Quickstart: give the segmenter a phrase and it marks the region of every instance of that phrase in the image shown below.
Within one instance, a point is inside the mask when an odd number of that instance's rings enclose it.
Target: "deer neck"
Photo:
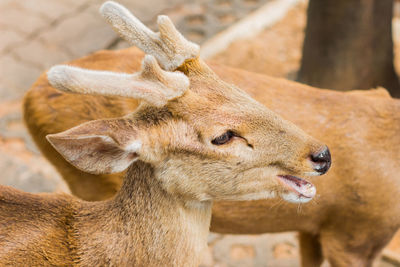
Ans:
[[[83,265],[96,263],[98,265],[107,264],[121,266],[129,265],[142,266],[196,266],[200,263],[203,251],[207,246],[207,239],[211,216],[211,202],[188,203],[166,192],[153,174],[153,170],[151,166],[142,162],[135,162],[129,169],[120,191],[116,195],[114,199],[102,203],[100,207],[94,203],[89,207],[88,212],[81,217],[86,225],[91,226],[88,230],[86,235],[81,236],[81,243],[87,248],[82,251],[97,249],[95,256],[104,255],[104,259],[99,262],[93,259],[85,259],[84,255],[79,255],[80,260]]]

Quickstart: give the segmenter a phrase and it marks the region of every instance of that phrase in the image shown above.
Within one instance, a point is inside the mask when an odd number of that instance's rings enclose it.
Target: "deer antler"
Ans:
[[[71,66],[61,65],[52,67],[48,72],[48,80],[52,86],[63,91],[76,93],[128,97],[144,100],[153,105],[159,107],[163,106],[170,100],[181,96],[189,87],[189,80],[185,75],[179,72],[168,72],[161,69],[154,57],[150,55],[146,55],[142,63],[142,71],[135,74],[118,73],[114,72],[89,70]]]
[[[121,5],[112,1],[109,1],[104,3],[100,9],[100,12],[103,16],[122,37],[141,49],[147,54],[151,54],[156,58],[163,69],[168,70],[174,70],[183,64],[185,60],[198,57],[199,55],[199,46],[185,39],[177,30],[171,21],[167,16],[158,16],[157,22],[160,33],[155,33],[148,28],[143,24],[124,7]]]

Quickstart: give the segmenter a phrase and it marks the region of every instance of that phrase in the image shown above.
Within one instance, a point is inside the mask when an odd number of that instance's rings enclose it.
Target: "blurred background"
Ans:
[[[208,59],[227,65],[273,76],[297,80],[319,87],[335,89],[367,89],[379,86],[385,87],[395,96],[400,96],[400,91],[396,72],[400,67],[400,60],[396,56],[400,48],[400,2],[387,0],[355,1],[337,0],[334,12],[325,0],[325,5],[310,7],[308,19],[313,21],[314,29],[308,28],[304,49],[308,1],[302,0],[119,0],[145,24],[154,28],[157,15],[164,14],[170,16],[179,30],[189,39],[202,45],[202,55]],[[52,65],[87,55],[101,49],[119,49],[128,47],[127,43],[119,38],[97,12],[103,0],[0,0],[0,171],[0,184],[10,185],[29,192],[68,192],[68,188],[54,169],[40,154],[30,138],[22,122],[21,107],[22,97],[39,75]],[[240,236],[211,234],[209,241],[210,248],[202,266],[299,266],[296,233],[283,233],[252,236]],[[387,248],[376,266],[400,266],[400,237],[395,238]],[[335,43],[338,31],[351,45],[344,56],[335,50],[344,45]],[[327,46],[319,50],[314,44],[322,34],[333,38]],[[332,56],[326,58],[326,68],[316,67],[315,59],[321,53],[327,53]],[[376,55],[382,60],[367,70],[364,60],[373,61]],[[349,27],[346,20],[358,17],[361,24]],[[343,74],[328,68],[342,69],[348,76],[341,78]],[[363,66],[362,72],[352,73],[349,69],[356,69]],[[340,58],[345,56],[351,59],[345,62]],[[346,4],[346,12],[339,8]],[[338,24],[335,18],[339,18],[343,22]],[[302,54],[309,55],[302,60]],[[334,18],[328,16],[333,13]]]

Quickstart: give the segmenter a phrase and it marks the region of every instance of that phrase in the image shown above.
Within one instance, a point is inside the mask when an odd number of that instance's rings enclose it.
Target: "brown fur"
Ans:
[[[183,201],[175,199],[165,192],[153,176],[151,166],[138,161],[130,169],[121,191],[113,199],[102,202],[91,202],[81,201],[71,196],[65,195],[43,194],[39,195],[29,194],[7,187],[0,187],[0,266],[7,266],[192,266],[198,264],[200,252],[194,257],[192,251],[196,251],[200,241],[195,234],[201,234],[198,230],[207,232],[207,228],[197,227],[196,223],[208,225],[210,214],[205,214],[198,217],[198,210],[186,206]],[[191,220],[193,229],[189,229],[186,224],[182,224],[182,220]],[[167,248],[173,244],[174,250],[158,248]]]
[[[74,171],[79,175],[74,177],[70,171],[63,172],[71,178],[68,182],[81,187],[72,191],[86,194],[79,180],[86,177],[85,171],[93,174],[83,183],[89,185],[93,194],[91,198],[100,194],[90,184],[95,178],[94,174],[116,173],[129,168],[121,188],[113,199],[91,203],[58,195],[35,196],[0,187],[0,195],[4,199],[0,204],[0,237],[0,245],[5,253],[0,253],[0,264],[22,264],[24,260],[32,265],[128,266],[195,266],[200,263],[202,252],[206,247],[211,217],[211,205],[213,200],[248,200],[270,198],[278,195],[289,201],[302,202],[311,200],[315,193],[313,185],[303,180],[297,187],[286,184],[278,177],[290,175],[320,175],[326,172],[330,164],[330,158],[325,162],[324,169],[319,168],[323,162],[315,160],[314,156],[326,150],[326,146],[312,138],[291,123],[282,119],[236,87],[224,82],[200,59],[194,59],[185,63],[185,74],[163,73],[190,81],[190,89],[156,104],[147,98],[136,109],[114,118],[84,121],[102,108],[110,107],[111,111],[102,114],[108,117],[115,113],[114,106],[120,99],[99,98],[101,102],[94,104],[97,98],[83,97],[78,109],[85,112],[82,119],[75,118],[75,123],[82,123],[60,133],[46,132],[41,129],[34,134],[45,134],[48,141],[69,163],[82,171]],[[48,77],[58,88],[74,91],[94,92],[103,74],[80,69],[60,66],[52,69]],[[53,92],[45,94],[46,104],[26,103],[26,112],[30,104],[49,107],[45,116],[37,114],[39,119],[58,120],[58,101],[66,101],[69,96]],[[226,143],[217,145],[212,140],[231,130],[236,134]],[[112,195],[122,181],[119,177],[107,195]],[[102,192],[107,192],[107,184],[117,176],[99,184]],[[151,90],[155,97],[162,97],[165,91]],[[155,86],[147,83],[140,90],[149,90]],[[67,111],[78,111],[72,105],[63,107]],[[29,219],[20,214],[29,209]],[[46,91],[50,86],[38,86]],[[51,247],[53,242],[58,242],[59,246]],[[42,221],[41,217],[46,215],[49,219]],[[155,77],[141,77],[147,80]],[[35,208],[41,203],[42,209]],[[59,203],[58,209],[51,210]],[[28,246],[36,242],[36,247]],[[107,74],[107,79],[114,75]]]
[[[303,266],[313,266],[322,261],[322,255],[335,266],[369,266],[376,255],[390,239],[398,228],[400,221],[400,207],[396,204],[400,194],[399,174],[400,122],[400,102],[386,97],[372,97],[369,92],[353,94],[317,89],[282,79],[278,79],[212,64],[212,68],[223,80],[238,85],[263,104],[326,143],[331,149],[333,157],[333,167],[326,177],[321,177],[314,180],[318,195],[313,202],[302,205],[300,210],[297,204],[285,203],[278,199],[236,202],[216,202],[213,209],[211,231],[223,233],[257,233],[291,231],[296,230],[302,233],[301,241]],[[88,200],[106,199],[115,193],[121,182],[122,174],[104,175],[98,176],[86,174],[69,165],[45,140],[45,134],[61,131],[83,122],[94,119],[116,117],[132,112],[138,104],[134,100],[88,96],[81,96],[58,94],[47,82],[45,76],[41,76],[26,96],[24,104],[25,120],[34,139],[44,154],[57,168],[66,180],[74,194]],[[72,62],[72,64],[93,69],[105,69],[130,72],[138,69],[142,53],[134,48],[113,52],[101,51],[87,57]]]
[[[398,170],[400,139],[398,134],[400,129],[400,101],[385,97],[372,97],[370,92],[356,94],[322,90],[287,81],[249,73],[216,65],[215,71],[224,79],[235,83],[245,89],[256,99],[283,117],[293,122],[309,133],[323,141],[330,147],[332,154],[333,166],[326,176],[315,180],[318,196],[315,201],[301,206],[299,213],[297,205],[272,201],[243,202],[239,205],[231,202],[219,202],[214,205],[211,230],[224,233],[257,233],[291,231],[296,230],[309,237],[300,239],[303,266],[317,266],[314,262],[322,262],[321,253],[334,266],[370,266],[379,252],[389,241],[400,225],[399,208],[395,201],[400,195],[399,187]]]

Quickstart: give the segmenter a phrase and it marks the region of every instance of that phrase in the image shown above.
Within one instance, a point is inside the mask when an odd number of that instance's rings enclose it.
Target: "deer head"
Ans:
[[[280,196],[291,202],[306,202],[314,197],[316,190],[312,184],[296,176],[324,174],[330,168],[330,157],[328,148],[312,138],[291,123],[282,119],[235,86],[224,82],[199,58],[199,47],[185,39],[176,29],[167,16],[158,17],[159,33],[155,33],[146,27],[125,8],[114,2],[105,2],[100,11],[109,23],[126,39],[146,52],[141,71],[136,74],[130,74],[88,70],[67,66],[55,66],[48,73],[48,78],[53,87],[67,92],[131,97],[141,100],[141,104],[136,111],[121,118],[93,121],[83,124],[64,132],[47,136],[48,140],[68,161],[81,170],[93,173],[108,173],[124,171],[133,161],[140,160],[153,165],[155,179],[159,179],[167,192],[181,196],[189,201],[224,200],[248,200]]]

